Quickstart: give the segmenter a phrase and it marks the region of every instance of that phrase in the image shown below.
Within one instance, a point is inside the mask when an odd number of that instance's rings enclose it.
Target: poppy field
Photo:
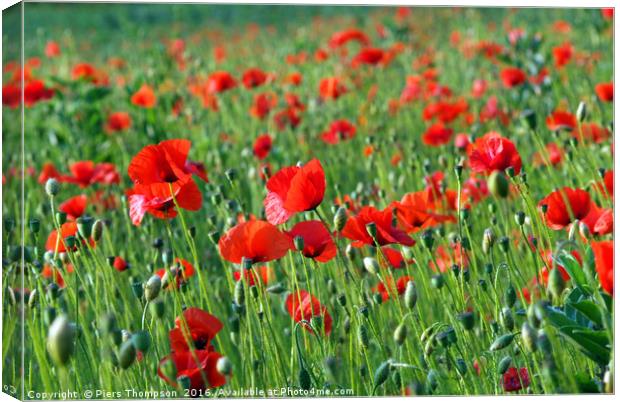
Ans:
[[[513,9],[293,6],[29,4],[25,5],[24,58],[20,61],[17,11],[4,11],[2,108],[3,140],[2,181],[2,391],[23,399],[135,399],[233,397],[469,395],[613,393],[613,182],[613,9]]]

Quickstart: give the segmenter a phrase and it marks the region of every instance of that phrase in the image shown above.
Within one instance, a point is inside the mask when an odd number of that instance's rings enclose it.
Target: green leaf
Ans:
[[[610,350],[608,347],[608,343],[607,336],[603,333],[599,331],[594,331],[585,329],[579,326],[564,326],[559,328],[560,333],[568,340],[576,346],[583,353],[588,357],[599,364],[604,365],[608,363],[610,358]]]
[[[584,273],[577,260],[571,255],[563,251],[561,254],[555,256],[557,263],[563,267],[569,275],[573,281],[578,287],[582,287],[586,285],[587,281]]]
[[[567,306],[570,306],[578,311],[585,316],[592,322],[599,326],[603,326],[602,315],[600,310],[598,306],[594,302],[587,300],[583,300],[576,303],[568,303]]]

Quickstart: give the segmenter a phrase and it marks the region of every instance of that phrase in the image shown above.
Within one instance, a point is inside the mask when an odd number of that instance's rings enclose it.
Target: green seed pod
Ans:
[[[464,312],[456,316],[458,320],[459,321],[465,330],[469,331],[473,329],[475,324],[475,318],[473,313],[471,312]]]
[[[221,375],[226,376],[230,376],[232,373],[232,364],[228,358],[224,356],[219,358],[216,364],[216,369]]]
[[[312,384],[311,378],[309,373],[306,368],[302,365],[301,365],[298,376],[299,384],[300,388],[304,390],[308,390],[311,388]]]
[[[365,257],[363,260],[363,264],[366,270],[371,274],[375,275],[379,272],[380,268],[379,264],[375,258],[371,257]]]
[[[132,292],[136,298],[140,298],[143,296],[144,290],[144,285],[140,282],[132,278],[130,284],[131,282],[131,288]]]
[[[512,307],[516,303],[517,297],[517,292],[511,282],[506,289],[504,293],[504,302],[506,307]]]
[[[511,331],[513,330],[514,326],[514,319],[511,311],[509,307],[504,307],[501,312],[500,315],[500,321],[502,325],[506,330]]]
[[[509,191],[509,182],[505,175],[497,170],[492,172],[489,176],[487,180],[487,184],[489,191],[493,195],[498,198],[507,198]]]
[[[421,240],[424,247],[430,250],[433,248],[434,241],[433,232],[432,230],[426,230],[422,233],[421,238]]]
[[[51,179],[48,179],[45,185],[45,190],[48,196],[50,197],[54,197],[58,194],[60,190],[60,186],[59,182],[55,179],[53,178],[49,178]]]
[[[388,379],[391,365],[389,361],[385,361],[375,370],[374,377],[374,388],[375,390],[384,383]]]
[[[245,303],[245,294],[243,281],[239,280],[241,281],[236,282],[234,290],[234,299],[235,303],[239,306],[243,306]]]
[[[367,327],[362,323],[361,322],[358,328],[357,335],[359,345],[363,348],[368,348],[369,344],[369,339]]]
[[[578,105],[576,112],[576,116],[578,121],[581,122],[585,121],[585,120],[587,116],[587,108],[586,104],[582,100]]]
[[[152,315],[159,319],[161,319],[164,315],[165,310],[165,306],[164,302],[161,298],[157,298],[151,302],[149,308]]]
[[[104,225],[102,220],[96,219],[92,226],[91,235],[91,237],[94,242],[98,242],[101,239],[103,232]]]
[[[439,274],[432,276],[431,281],[432,288],[433,287],[437,289],[441,289],[443,287],[444,283],[444,279],[442,275],[440,274]]]
[[[551,294],[555,299],[559,299],[561,297],[562,293],[565,288],[566,284],[559,269],[557,267],[553,269],[549,272],[548,283],[548,289]]]
[[[495,340],[491,345],[489,349],[491,351],[495,351],[500,350],[510,345],[514,339],[514,335],[512,334],[505,334],[501,336],[495,339]]]
[[[86,239],[87,239],[91,236],[92,232],[93,220],[92,218],[86,216],[82,216],[82,217],[77,218],[76,222],[77,224],[78,232],[81,238]]]
[[[482,250],[484,254],[488,254],[489,252],[492,248],[495,242],[495,236],[491,228],[488,228],[484,230],[482,242]]]
[[[69,321],[67,316],[63,314],[56,317],[53,322],[48,331],[47,344],[47,349],[52,359],[58,366],[65,366],[74,351],[74,344],[76,337],[76,333],[75,326]]]
[[[405,324],[401,323],[402,324],[398,325],[393,334],[394,340],[398,346],[401,346],[404,342],[406,338],[407,334],[407,328]]]
[[[121,346],[119,353],[119,366],[124,369],[129,368],[135,360],[136,356],[136,348],[131,340],[124,342]]]
[[[515,214],[515,221],[519,226],[523,226],[525,222],[525,218],[526,216],[524,212],[520,211]]]
[[[524,345],[528,351],[533,353],[537,350],[537,346],[536,342],[538,334],[536,329],[532,328],[528,322],[524,321],[521,328],[521,339]]]
[[[512,364],[512,360],[511,356],[505,356],[498,364],[497,368],[498,372],[499,375],[503,375],[508,369],[511,365]]]
[[[151,341],[150,334],[146,331],[143,330],[135,332],[132,336],[131,339],[136,349],[141,352],[146,353],[150,347]]]
[[[159,294],[162,286],[162,282],[159,276],[153,274],[146,283],[144,287],[144,295],[147,302],[154,300]]]
[[[413,281],[408,281],[406,287],[404,295],[404,299],[406,307],[411,310],[413,310],[416,304],[417,300],[417,291],[415,285]]]
[[[344,227],[346,223],[347,219],[347,212],[345,207],[341,206],[340,206],[336,212],[333,219],[333,223],[336,230],[336,231],[340,232]]]
[[[337,301],[340,306],[345,307],[347,303],[346,295],[344,293],[340,293],[336,298]]]
[[[267,291],[268,292],[272,294],[280,294],[286,291],[286,287],[281,283],[277,283],[271,286],[266,289]]]
[[[504,236],[500,237],[498,242],[502,251],[505,253],[507,253],[509,249],[510,244],[510,240],[507,236]]]
[[[40,222],[38,219],[34,218],[33,218],[29,220],[29,227],[30,231],[34,234],[36,234],[39,232],[40,228]],[[8,229],[7,232],[10,232]]]

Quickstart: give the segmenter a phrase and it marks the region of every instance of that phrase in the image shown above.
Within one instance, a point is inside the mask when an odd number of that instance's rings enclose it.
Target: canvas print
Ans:
[[[297,5],[22,3],[3,10],[2,104],[2,392],[22,400],[137,399],[533,395],[614,393],[614,307],[613,247],[614,155],[613,8],[416,7]]]

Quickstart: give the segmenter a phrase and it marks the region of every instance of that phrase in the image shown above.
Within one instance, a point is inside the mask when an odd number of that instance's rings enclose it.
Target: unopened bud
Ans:
[[[376,224],[373,222],[369,222],[371,223],[366,224],[366,230],[367,232],[373,240],[376,239],[377,229]]]
[[[537,336],[537,330],[531,327],[527,321],[524,321],[521,328],[521,339],[524,345],[528,351],[533,353],[537,350],[537,346],[536,342]]]
[[[159,294],[162,286],[162,282],[160,277],[156,275],[152,275],[146,283],[144,289],[144,295],[147,302],[154,300]]]
[[[103,232],[104,225],[102,221],[98,219],[93,223],[91,233],[91,237],[93,241],[97,242],[101,239]]]
[[[67,316],[63,314],[56,317],[49,329],[47,340],[47,349],[52,359],[57,365],[65,366],[74,351],[74,345],[76,334],[75,326],[68,320]]]
[[[48,196],[53,197],[55,197],[58,193],[60,189],[60,185],[58,181],[53,178],[49,178],[51,179],[48,179],[45,185],[45,190]]]
[[[363,264],[366,270],[370,273],[374,275],[378,273],[380,268],[378,263],[376,259],[372,257],[365,257],[363,260]]]
[[[224,356],[219,358],[216,364],[216,369],[221,375],[226,376],[230,376],[232,373],[232,364],[228,358]]]
[[[359,328],[358,326],[357,336],[359,345],[364,349],[368,347],[369,343],[368,331],[366,327],[363,323],[360,323]]]
[[[407,328],[404,323],[400,323],[402,324],[398,325],[393,335],[395,343],[400,346],[404,343],[407,335]]]
[[[489,190],[495,197],[500,198],[504,198],[508,196],[509,190],[509,183],[505,175],[501,172],[496,170],[491,173],[487,180],[487,185]]]
[[[344,227],[346,223],[347,219],[347,215],[346,208],[342,206],[340,206],[336,212],[333,219],[334,226],[336,230],[336,231],[340,232]]]
[[[415,285],[413,281],[408,281],[406,287],[404,297],[405,304],[407,308],[411,310],[415,307],[417,300],[417,291]]]
[[[581,122],[585,121],[585,120],[587,116],[587,108],[586,103],[582,101],[578,105],[576,112],[576,116],[578,121]]]
[[[557,268],[553,268],[549,274],[548,281],[548,289],[554,298],[559,299],[566,285],[564,278],[563,278],[560,270],[556,267]]]

